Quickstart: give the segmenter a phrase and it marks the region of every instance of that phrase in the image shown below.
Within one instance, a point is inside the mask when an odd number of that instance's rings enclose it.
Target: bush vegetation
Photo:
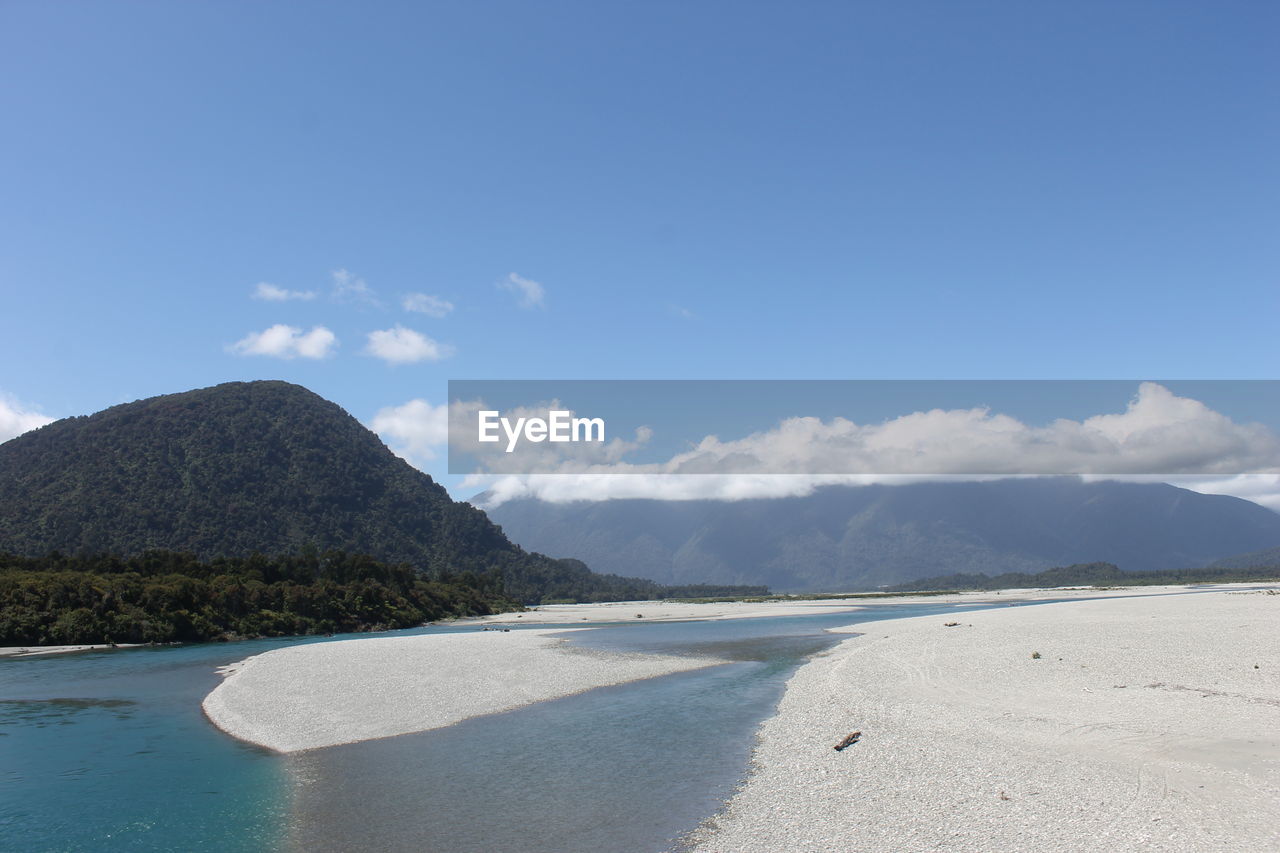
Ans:
[[[406,564],[389,564],[361,555],[309,551],[294,556],[233,558],[204,562],[189,554],[154,551],[127,559],[109,555],[70,557],[55,553],[39,559],[0,555],[0,646],[108,643],[151,643],[361,631],[411,627],[446,617],[481,615],[520,607],[502,592],[500,580],[472,573],[428,579]]]
[[[885,588],[889,592],[904,592],[922,590],[993,590],[1019,588],[1048,588],[1074,586],[1179,585],[1202,583],[1231,583],[1271,581],[1280,579],[1280,567],[1239,569],[1235,568],[1204,568],[1125,572],[1112,563],[1097,562],[1054,568],[1036,573],[1015,572],[989,576],[985,574],[954,574],[920,579]]]

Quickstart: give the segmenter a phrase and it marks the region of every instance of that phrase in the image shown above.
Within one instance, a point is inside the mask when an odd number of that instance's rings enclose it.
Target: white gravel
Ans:
[[[586,651],[550,635],[566,633],[564,628],[542,630],[494,631],[348,640],[278,649],[249,658],[224,669],[225,680],[204,699],[203,709],[212,723],[234,736],[284,753],[422,731],[450,725],[471,717],[498,712],[599,687],[721,664],[723,659]]]
[[[147,644],[123,644],[96,644],[49,646],[0,647],[0,658],[15,657],[29,657],[89,651],[96,651],[126,649],[140,647]]]
[[[1062,603],[853,625],[847,631],[866,631],[801,668],[789,682],[777,716],[764,724],[753,760],[753,774],[725,809],[690,839],[698,853],[805,851],[1108,851],[1280,851],[1280,595],[1220,591],[1206,594]],[[838,753],[832,746],[853,730],[862,730],[861,741]]]
[[[480,624],[559,624],[583,626],[603,622],[643,620],[647,622],[661,621],[712,620],[848,613],[852,622],[857,618],[857,612],[868,607],[898,606],[903,607],[919,604],[972,604],[1007,601],[1024,601],[1053,598],[1172,594],[1186,591],[1184,586],[1160,586],[1154,587],[1096,589],[1089,587],[1049,589],[1020,589],[991,592],[964,592],[939,595],[889,594],[861,594],[857,597],[834,598],[749,600],[704,602],[644,601],[543,605],[521,613],[509,612],[460,620]]]

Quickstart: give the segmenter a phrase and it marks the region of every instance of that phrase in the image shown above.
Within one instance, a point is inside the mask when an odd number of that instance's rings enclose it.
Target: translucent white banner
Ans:
[[[1280,472],[1280,381],[1270,380],[812,380],[454,380],[449,383],[449,470],[451,474],[752,475],[1229,475]]]

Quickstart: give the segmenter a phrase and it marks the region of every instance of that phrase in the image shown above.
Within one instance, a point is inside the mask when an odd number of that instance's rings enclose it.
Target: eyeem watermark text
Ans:
[[[502,417],[499,410],[480,410],[478,414],[478,441],[492,443],[501,441],[500,429],[507,439],[506,453],[512,453],[522,438],[531,442],[605,442],[605,424],[602,418],[574,417],[572,411],[560,410],[549,410],[547,419],[536,417],[517,417],[513,424],[510,418]]]

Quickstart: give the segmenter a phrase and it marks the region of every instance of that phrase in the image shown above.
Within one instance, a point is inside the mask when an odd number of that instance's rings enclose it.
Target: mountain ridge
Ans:
[[[1032,572],[1071,564],[1110,562],[1130,571],[1198,567],[1228,555],[1280,544],[1280,515],[1248,501],[1220,495],[1204,495],[1166,484],[1095,481],[1061,478],[824,487],[807,496],[733,501],[665,501],[639,499],[551,504],[524,498],[489,508],[490,515],[517,543],[583,559],[605,571],[621,571],[671,584],[690,571],[719,583],[764,583],[781,592],[868,589],[952,573]]]
[[[653,581],[599,575],[577,560],[559,560],[516,547],[480,508],[452,500],[442,486],[392,453],[379,438],[338,405],[301,386],[277,380],[229,383],[120,404],[91,415],[61,419],[0,444],[0,552],[36,558],[51,553],[129,557],[155,550],[188,553],[202,560],[294,554],[303,548],[366,555],[388,563],[405,563],[432,577],[501,573],[507,595],[530,604],[546,598],[600,600],[659,597],[663,592]]]
[[[51,549],[132,554],[153,548],[189,551],[202,558],[281,552],[304,542],[323,549],[335,547],[428,566],[439,558],[369,516],[372,532],[359,533],[349,523],[333,521],[342,511],[356,509],[362,517],[400,502],[412,506],[432,528],[467,524],[467,516],[478,511],[454,502],[430,477],[402,463],[349,413],[301,386],[274,380],[228,383],[121,404],[95,414],[58,420],[0,445],[0,549],[36,556]],[[122,500],[140,505],[140,515],[122,516],[115,512]],[[383,535],[389,540],[369,549],[369,538]]]

